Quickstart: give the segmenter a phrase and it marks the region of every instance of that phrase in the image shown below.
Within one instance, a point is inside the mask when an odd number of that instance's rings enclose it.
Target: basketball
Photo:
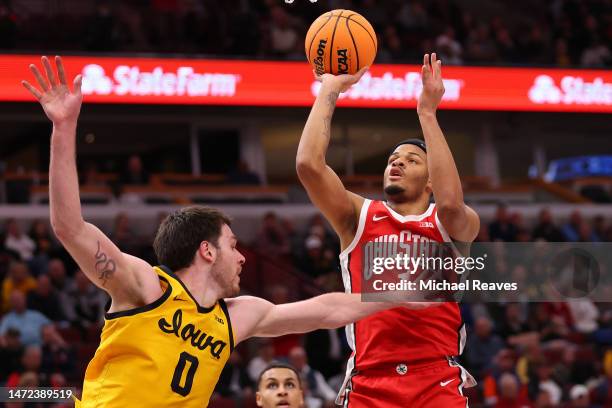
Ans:
[[[374,61],[377,50],[377,40],[375,31],[369,22],[361,15],[350,10],[337,9],[323,14],[314,21],[308,30],[305,41],[305,49],[308,60],[318,76],[325,73],[338,74],[353,74],[365,66],[370,66]]]

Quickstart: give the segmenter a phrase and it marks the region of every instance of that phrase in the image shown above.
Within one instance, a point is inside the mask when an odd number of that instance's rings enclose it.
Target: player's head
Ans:
[[[272,364],[265,368],[260,375],[257,384],[256,401],[257,407],[270,408],[276,407],[295,408],[299,408],[304,406],[304,398],[301,380],[296,370],[292,366],[281,364]]]
[[[384,189],[385,195],[389,201],[398,202],[414,201],[424,195],[430,195],[432,191],[427,164],[427,153],[425,143],[419,139],[407,139],[396,145],[389,155],[387,164],[384,174]]]
[[[176,211],[165,218],[160,225],[155,238],[153,246],[159,263],[166,266],[176,272],[195,264],[209,271],[210,276],[223,292],[222,297],[228,297],[236,295],[239,291],[239,275],[245,260],[244,256],[236,249],[237,240],[230,227],[231,221],[226,215],[216,209],[200,206],[189,206]]]

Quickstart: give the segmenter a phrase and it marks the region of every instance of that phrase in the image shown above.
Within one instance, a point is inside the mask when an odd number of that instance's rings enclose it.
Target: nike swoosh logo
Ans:
[[[381,216],[379,217],[375,215],[374,217],[373,215],[373,221],[379,221],[383,219],[388,218],[388,216]]]
[[[452,379],[444,382],[440,382],[440,386],[443,387],[444,387],[455,380],[456,379]]]
[[[188,300],[180,298],[179,299],[178,295],[174,297],[173,300],[176,301],[182,301],[186,302]]]

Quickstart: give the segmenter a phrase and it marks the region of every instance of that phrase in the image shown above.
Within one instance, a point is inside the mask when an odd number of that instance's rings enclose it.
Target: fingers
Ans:
[[[81,76],[80,74],[76,76],[73,82],[73,93],[76,95],[81,96],[82,94],[81,90],[82,82],[82,74]]]
[[[43,78],[40,72],[37,67],[33,64],[30,64],[29,68],[35,77],[43,92],[45,92],[49,90],[49,86],[45,80]]]
[[[435,78],[437,78],[441,77],[441,61],[437,59],[437,55],[436,53],[432,53],[431,59],[433,67],[433,73]]]
[[[56,55],[55,60],[55,61],[57,68],[58,73],[59,81],[61,85],[67,85],[66,77],[64,68],[63,63],[61,57],[57,56]]]
[[[40,100],[42,96],[42,94],[33,86],[27,81],[23,80],[21,83],[29,92],[33,94],[34,97],[38,100]]]
[[[359,82],[359,81],[365,73],[369,70],[369,66],[366,66],[362,68],[354,75],[355,79],[355,83]]]
[[[315,79],[316,80],[320,82],[322,82],[322,77],[318,75],[314,69],[312,70],[313,74],[313,75]]]
[[[55,73],[52,68],[49,59],[45,56],[44,55],[41,59],[44,69],[45,69],[48,80],[52,88],[53,88],[57,86],[57,79],[55,75]]]

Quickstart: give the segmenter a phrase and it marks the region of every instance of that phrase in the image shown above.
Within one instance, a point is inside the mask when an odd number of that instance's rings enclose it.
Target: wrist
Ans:
[[[340,93],[340,86],[332,82],[327,81],[323,81],[325,82],[322,82],[321,91],[320,93]]]
[[[76,120],[64,120],[60,121],[54,121],[53,124],[53,130],[62,132],[67,131],[75,131],[77,126],[77,124]]]
[[[436,118],[436,110],[434,109],[425,109],[423,110],[417,110],[417,115],[418,113],[419,118],[426,119]]]

